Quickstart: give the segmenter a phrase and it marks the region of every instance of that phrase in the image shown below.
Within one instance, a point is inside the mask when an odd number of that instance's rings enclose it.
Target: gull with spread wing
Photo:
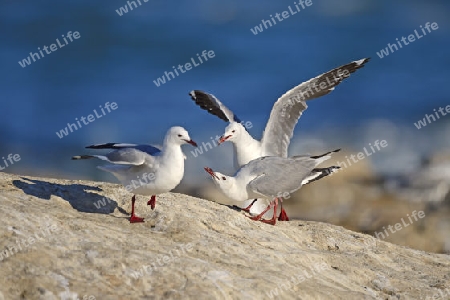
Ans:
[[[184,160],[186,158],[181,149],[181,145],[186,144],[190,144],[196,147],[198,146],[189,136],[188,132],[184,128],[177,126],[169,128],[165,136],[162,149],[157,148],[149,145],[143,145],[116,143],[110,143],[87,146],[86,148],[95,149],[116,149],[106,155],[84,155],[71,157],[75,160],[96,158],[113,163],[108,165],[98,166],[99,169],[112,173],[128,190],[133,191],[133,194],[148,195],[153,195],[146,205],[151,205],[152,211],[155,207],[156,203],[156,195],[170,191],[178,185],[184,176]],[[143,222],[145,219],[135,216],[134,210],[135,200],[135,195],[132,196],[132,210],[130,219],[130,223]]]
[[[234,164],[236,169],[246,164],[254,159],[265,156],[271,156],[288,157],[288,147],[292,138],[295,126],[302,114],[307,108],[306,101],[314,99],[329,93],[346,78],[352,73],[361,68],[369,61],[369,58],[364,58],[344,65],[322,74],[298,85],[285,93],[276,101],[273,107],[262,137],[261,141],[254,139],[247,131],[237,116],[213,95],[199,90],[191,91],[189,94],[193,101],[203,109],[229,123],[225,130],[224,135],[220,138],[219,143],[229,141],[233,143],[234,153]],[[280,216],[281,220],[288,219],[282,206]],[[249,210],[254,201],[245,210]]]

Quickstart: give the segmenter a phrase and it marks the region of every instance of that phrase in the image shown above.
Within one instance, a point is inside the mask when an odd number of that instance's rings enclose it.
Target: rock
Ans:
[[[157,197],[156,209],[152,211],[146,204],[149,197],[137,196],[137,215],[147,218],[145,223],[131,224],[127,221],[131,196],[122,186],[107,183],[30,177],[0,173],[0,208],[2,219],[0,230],[0,299],[106,299],[382,299],[429,299],[435,295],[444,299],[450,296],[450,259],[448,255],[428,253],[391,244],[369,236],[325,223],[302,221],[280,222],[273,226],[249,220],[242,213],[223,205],[181,194],[167,193]]]
[[[341,226],[351,230],[374,235],[381,232],[390,225],[394,226],[397,223],[402,223],[414,212],[424,211],[426,218],[413,222],[394,234],[387,235],[382,239],[385,241],[429,252],[450,254],[450,200],[437,206],[431,206],[424,202],[410,201],[405,201],[394,193],[387,193],[377,179],[369,160],[365,159],[351,165],[343,169],[337,173],[306,185],[286,199],[283,205],[291,219],[315,221],[330,223]],[[180,192],[220,203],[237,206],[238,202],[231,202],[209,179],[201,184],[178,190]],[[337,165],[341,162],[347,161],[345,157],[350,157],[350,153],[342,151],[333,156],[325,165]],[[269,212],[265,217],[269,218],[273,215]]]

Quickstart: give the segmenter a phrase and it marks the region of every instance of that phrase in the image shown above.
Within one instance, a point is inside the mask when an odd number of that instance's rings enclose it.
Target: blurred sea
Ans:
[[[0,156],[18,153],[22,160],[4,171],[21,174],[116,181],[113,177],[95,168],[101,161],[70,161],[70,156],[86,153],[84,146],[102,142],[160,143],[167,129],[174,125],[185,126],[196,143],[209,142],[211,137],[222,134],[226,123],[196,107],[187,94],[191,89],[201,89],[214,94],[246,121],[252,122],[251,134],[261,136],[271,108],[276,99],[290,88],[321,73],[356,59],[371,57],[371,61],[339,86],[331,94],[308,103],[309,107],[300,119],[291,148],[292,155],[306,152],[315,153],[342,147],[351,152],[359,152],[369,143],[385,139],[389,145],[386,150],[373,156],[374,169],[384,172],[413,171],[423,156],[450,149],[450,115],[419,130],[412,124],[437,109],[450,104],[448,93],[450,57],[450,2],[442,0],[427,1],[329,0],[313,0],[313,5],[255,36],[250,30],[276,13],[286,10],[294,1],[261,2],[257,1],[149,1],[120,17],[116,12],[126,1],[93,2],[89,1],[58,2],[53,0],[38,1],[7,1],[0,2],[0,24],[1,28],[0,63],[1,116],[0,121]],[[205,165],[228,172],[232,171],[232,147],[228,144],[214,149],[197,158],[192,157],[190,145],[184,147],[187,158],[185,185],[209,180],[203,170]],[[118,103],[118,109],[61,139],[55,134],[76,119],[89,114],[107,101]],[[69,31],[79,31],[81,38],[23,68],[17,63],[39,47],[48,46]],[[375,53],[404,36],[411,34],[427,22],[438,22],[439,29],[382,59]],[[214,50],[215,57],[159,87],[152,82],[179,64],[185,64],[204,50]]]

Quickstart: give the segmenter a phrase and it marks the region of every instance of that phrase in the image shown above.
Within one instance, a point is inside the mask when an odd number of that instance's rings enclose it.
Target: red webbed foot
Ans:
[[[137,217],[135,214],[135,209],[134,209],[136,198],[135,200],[135,195],[133,195],[132,200],[132,210],[130,220],[129,218],[130,223],[135,223],[144,222],[144,218]]]
[[[288,216],[287,215],[286,211],[282,208],[278,219],[280,221],[288,221],[290,220]]]
[[[137,223],[144,222],[144,218],[138,217],[134,215],[133,214],[130,218],[130,223]]]
[[[147,203],[147,205],[150,205],[152,210],[154,210],[154,209],[156,205],[156,196],[154,195],[152,195],[150,200]]]
[[[257,216],[249,218],[255,221],[256,221],[260,220],[265,213],[271,208],[273,207],[274,209],[273,215],[272,219],[268,220],[261,220],[261,222],[273,225],[277,224],[276,223],[276,213],[278,205],[278,198],[275,198],[268,206],[266,209]]]
[[[274,225],[276,224],[276,217],[275,215],[272,219],[268,220],[264,220],[264,219],[260,221],[267,224]]]

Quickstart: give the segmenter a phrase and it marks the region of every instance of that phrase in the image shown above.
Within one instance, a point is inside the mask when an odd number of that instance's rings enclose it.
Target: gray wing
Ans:
[[[285,193],[293,193],[301,187],[303,179],[309,176],[312,170],[314,169],[318,162],[316,160],[306,156],[302,157],[292,158],[270,157],[264,157],[256,159],[247,164],[245,167],[249,168],[248,172],[257,176],[256,178],[249,182],[248,187],[254,192],[263,196],[280,197]]]
[[[107,143],[103,144],[99,144],[91,145],[84,148],[95,149],[118,149],[131,148],[139,150],[146,153],[150,155],[157,155],[162,151],[158,148],[150,145],[142,144],[138,144],[118,143]]]
[[[209,113],[214,115],[227,122],[234,121],[240,123],[241,121],[234,113],[225,106],[213,95],[200,90],[194,90],[189,93],[192,100],[201,108],[208,111]]]
[[[365,63],[369,61],[369,57],[339,67],[311,79],[293,88],[280,97],[275,103],[272,110],[261,141],[264,155],[287,157],[288,149],[293,133],[295,127],[304,110],[307,109],[306,101],[325,95],[329,93],[346,78],[357,70],[363,67]]]
[[[119,149],[115,151],[111,152],[105,156],[109,162],[116,164],[135,165],[142,165],[145,163],[152,164],[154,157],[142,151],[132,148],[122,148],[124,149]]]

